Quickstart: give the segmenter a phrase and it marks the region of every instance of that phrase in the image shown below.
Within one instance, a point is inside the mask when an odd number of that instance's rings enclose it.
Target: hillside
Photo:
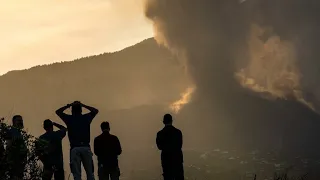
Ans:
[[[153,39],[147,39],[142,42],[118,52],[98,55],[79,59],[74,61],[34,67],[30,69],[10,72],[0,77],[0,96],[1,100],[0,105],[0,113],[4,116],[14,113],[22,114],[26,120],[26,125],[29,130],[37,134],[42,130],[41,125],[42,119],[49,118],[57,119],[54,112],[58,107],[77,99],[86,103],[97,107],[101,110],[102,114],[110,110],[123,109],[144,105],[161,104],[165,106],[179,98],[179,94],[183,91],[187,83],[183,67],[178,65],[177,61],[166,49],[159,47]]]
[[[155,147],[155,134],[162,127],[161,120],[163,113],[168,112],[168,104],[178,99],[189,83],[183,67],[167,50],[157,45],[153,39],[149,39],[116,53],[108,53],[84,58],[69,62],[65,62],[36,67],[26,70],[10,72],[0,77],[1,89],[0,113],[6,116],[18,113],[24,115],[27,129],[36,136],[43,132],[41,122],[46,118],[50,118],[57,122],[61,122],[54,113],[57,108],[76,99],[100,109],[100,113],[92,124],[92,139],[100,133],[100,122],[106,120],[111,122],[112,133],[118,135],[124,150],[120,160],[121,167],[124,173],[124,178],[137,179],[148,179],[160,176],[160,169],[159,154]],[[198,179],[211,179],[204,176],[216,177],[216,173],[208,174],[206,168],[213,169],[220,169],[220,173],[233,174],[235,177],[249,170],[258,171],[257,165],[251,166],[253,162],[270,169],[265,174],[274,172],[276,164],[286,161],[283,168],[293,165],[317,169],[320,146],[317,142],[319,137],[320,119],[317,114],[304,105],[293,100],[275,99],[271,100],[262,98],[260,94],[247,90],[242,87],[229,76],[221,76],[226,72],[223,65],[217,63],[213,65],[203,60],[201,55],[198,59],[203,63],[197,61],[197,89],[193,101],[184,108],[175,118],[175,124],[184,131],[184,145],[186,173]],[[64,139],[65,164],[68,168],[68,140]],[[312,159],[316,165],[306,165],[304,157]],[[260,152],[256,157],[248,157],[252,150]],[[250,163],[243,167],[243,161]],[[202,156],[210,158],[207,162]],[[221,67],[212,70],[211,67]]]

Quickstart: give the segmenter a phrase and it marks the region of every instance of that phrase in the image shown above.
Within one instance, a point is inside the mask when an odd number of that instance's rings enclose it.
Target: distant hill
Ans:
[[[48,118],[57,119],[54,111],[61,106],[74,100],[79,100],[90,105],[96,106],[101,110],[102,114],[112,110],[125,109],[143,105],[149,105],[160,104],[164,107],[170,103],[178,99],[181,92],[186,88],[188,83],[183,67],[179,65],[178,60],[165,49],[157,45],[154,39],[147,39],[133,46],[118,52],[102,54],[83,58],[69,62],[53,63],[55,64],[34,67],[26,70],[12,71],[0,77],[0,96],[1,100],[0,105],[0,115],[7,116],[13,113],[22,114],[25,118],[27,127],[32,132],[39,134],[39,129],[42,133],[41,123],[43,119]]]
[[[13,114],[23,114],[26,126],[31,133],[37,136],[43,132],[42,122],[46,117],[58,122],[62,122],[54,113],[56,109],[74,100],[78,100],[98,108],[100,112],[93,122],[92,126],[91,139],[100,134],[100,122],[107,120],[111,122],[111,131],[118,136],[122,144],[123,152],[120,158],[120,162],[125,178],[134,179],[141,179],[141,175],[149,178],[160,175],[160,168],[159,155],[155,145],[155,137],[157,132],[162,126],[162,115],[168,111],[168,105],[180,97],[180,93],[184,91],[190,83],[185,73],[185,69],[174,56],[165,49],[157,45],[154,39],[148,39],[118,52],[98,55],[79,59],[74,61],[34,67],[30,69],[10,72],[0,77],[1,88],[0,93],[0,115],[9,117]],[[207,151],[218,150],[222,152],[231,152],[240,157],[255,149],[267,154],[274,153],[290,160],[297,156],[303,157],[307,156],[319,158],[320,116],[304,105],[293,100],[274,99],[270,100],[262,98],[261,95],[245,89],[232,79],[221,75],[225,71],[219,67],[202,78],[192,102],[185,106],[178,115],[174,115],[175,123],[183,132],[186,167],[198,161],[202,167],[204,161],[198,156]],[[69,152],[68,139],[63,140],[65,164],[67,175],[69,171],[68,165]],[[200,66],[205,70],[200,73],[206,73],[206,66],[200,62]],[[294,162],[289,165],[300,164]],[[222,154],[218,159],[226,155]]]

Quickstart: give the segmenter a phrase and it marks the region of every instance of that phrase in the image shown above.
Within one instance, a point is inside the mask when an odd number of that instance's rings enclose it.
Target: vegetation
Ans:
[[[6,145],[5,141],[8,131],[12,126],[3,123],[3,117],[0,123],[0,143],[1,147],[0,162],[0,174],[1,180],[12,180],[13,178],[9,176],[16,173],[14,168],[16,165],[12,160],[22,154],[26,154],[26,160],[20,159],[21,163],[25,164],[24,172],[23,172],[25,180],[41,180],[41,167],[39,163],[38,157],[36,156],[36,152],[35,143],[36,139],[31,135],[24,131],[21,131],[23,142],[24,143],[22,146],[21,142],[12,144],[11,148],[5,147]],[[26,145],[26,149],[21,147]]]

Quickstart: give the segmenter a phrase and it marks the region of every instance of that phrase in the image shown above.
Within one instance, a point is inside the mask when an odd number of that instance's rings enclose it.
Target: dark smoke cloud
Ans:
[[[288,122],[282,122],[278,119],[289,119],[295,122],[302,121],[303,117],[316,118],[313,114],[302,106],[296,105],[293,101],[299,101],[308,105],[312,103],[315,108],[319,109],[317,104],[320,98],[318,78],[320,74],[319,50],[320,14],[320,3],[314,0],[247,0],[242,2],[235,0],[149,0],[146,4],[145,14],[154,24],[156,38],[158,42],[166,46],[174,52],[182,55],[190,73],[197,87],[197,91],[194,98],[199,103],[197,107],[202,119],[221,119],[229,128],[229,132],[237,132],[240,128],[248,142],[254,141],[258,132],[261,137],[278,139],[285,136],[283,132]],[[281,100],[272,101],[261,99],[262,96],[287,99],[291,103]],[[295,130],[293,125],[292,131],[299,130],[306,132],[303,128],[298,129],[299,123]],[[215,130],[219,131],[223,125],[219,125]],[[271,134],[268,128],[273,128]],[[206,125],[208,129],[213,127]],[[260,127],[257,131],[254,127]]]
[[[146,13],[147,17],[154,21],[156,32],[158,39],[172,50],[186,55],[189,70],[196,82],[198,87],[198,91],[205,91],[213,85],[213,82],[218,84],[223,83],[231,83],[234,71],[232,68],[233,64],[234,54],[238,49],[242,45],[246,43],[247,23],[244,19],[243,13],[239,3],[235,1],[221,1],[221,2],[206,0],[196,1],[178,1],[161,0],[157,1],[149,1]]]
[[[243,76],[250,76],[262,88],[276,96],[284,97],[290,94],[299,99],[297,91],[304,90],[304,96],[309,95],[309,101],[320,96],[316,93],[319,88],[317,81],[320,64],[318,60],[319,55],[317,49],[319,42],[316,35],[319,29],[319,2],[296,0],[290,1],[280,0],[248,0],[241,3],[235,0],[200,0],[196,1],[186,0],[148,0],[146,8],[146,16],[154,22],[156,34],[159,41],[174,51],[186,54],[189,69],[199,87],[199,91],[213,90],[210,86],[219,86],[221,91],[232,88],[234,73],[244,69],[248,69]],[[265,49],[259,50],[250,48],[250,46],[263,46],[265,44],[272,46],[276,52],[269,52]],[[278,42],[271,41],[278,37]]]

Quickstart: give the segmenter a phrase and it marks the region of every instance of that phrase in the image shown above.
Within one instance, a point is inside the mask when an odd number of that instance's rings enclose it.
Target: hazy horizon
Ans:
[[[114,52],[135,44],[145,39],[153,36],[152,26],[144,17],[142,7],[142,0],[126,0],[114,1],[110,0],[104,1],[100,0],[86,1],[82,0],[78,1],[71,0],[62,2],[63,1],[44,0],[46,1],[35,0],[24,2],[17,0],[8,1],[0,0],[2,5],[0,8],[0,20],[3,26],[0,37],[3,41],[0,50],[0,63],[1,61],[0,75],[7,73],[8,71],[26,69],[38,65],[48,64],[56,62],[69,61],[86,56],[98,54],[106,52]]]

